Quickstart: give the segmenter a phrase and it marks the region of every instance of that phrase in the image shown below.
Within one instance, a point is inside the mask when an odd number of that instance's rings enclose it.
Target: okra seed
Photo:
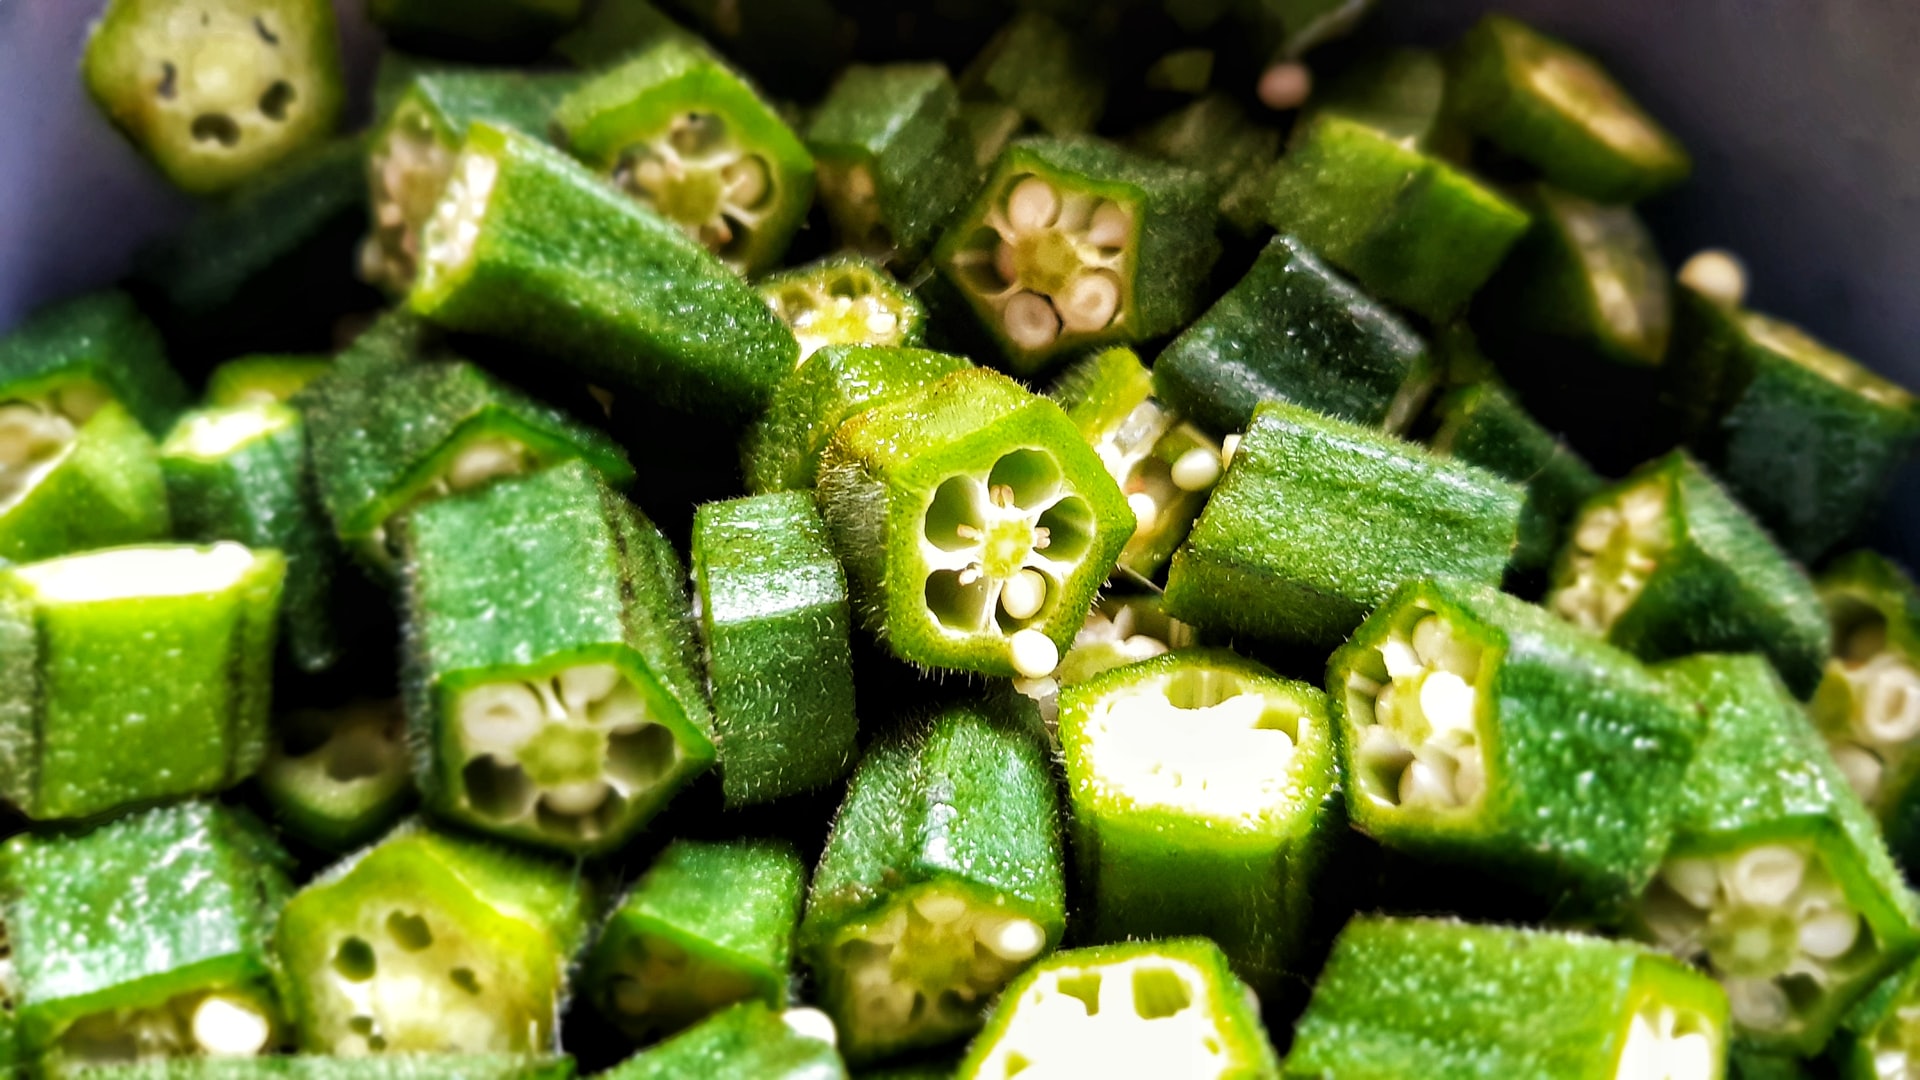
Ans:
[[[1379,652],[1390,679],[1406,679],[1418,677],[1426,668],[1414,646],[1405,639],[1391,635],[1380,647]]]
[[[1085,235],[1088,242],[1102,248],[1119,248],[1125,244],[1132,230],[1132,215],[1123,207],[1111,201],[1103,201],[1092,213]]]
[[[1296,110],[1306,103],[1312,91],[1312,77],[1310,69],[1296,61],[1287,61],[1269,66],[1262,74],[1257,86],[1257,95],[1263,105],[1276,111]]]
[[[1044,605],[1047,594],[1047,582],[1045,577],[1036,570],[1027,567],[1013,576],[1003,586],[1000,597],[1000,605],[1007,616],[1016,620],[1025,620],[1037,615]]]
[[[1009,300],[1003,312],[1004,325],[1009,339],[1022,349],[1035,350],[1051,345],[1059,336],[1060,320],[1051,303],[1045,298],[1034,292],[1022,291]]]
[[[785,1010],[780,1017],[788,1028],[802,1037],[834,1045],[837,1041],[837,1030],[831,1018],[825,1013],[817,1009],[804,1007]]]
[[[1882,762],[1872,751],[1848,742],[1840,742],[1832,746],[1833,756],[1850,786],[1862,800],[1871,804],[1878,794],[1884,770]]]
[[[1719,890],[1719,873],[1713,862],[1707,859],[1682,857],[1669,860],[1660,871],[1661,879],[1683,899],[1696,908],[1705,909],[1712,905]]]
[[[995,247],[993,254],[993,267],[1001,282],[1008,286],[1019,281],[1019,265],[1017,248],[1010,242],[1002,241]]]
[[[1037,629],[1027,628],[1016,632],[1008,639],[1012,665],[1018,674],[1027,678],[1040,678],[1051,674],[1058,665],[1059,659],[1058,648],[1048,636]]]
[[[604,804],[610,793],[609,787],[604,781],[588,780],[558,785],[547,790],[543,796],[545,804],[555,812],[563,815],[578,816],[589,814]]]
[[[1476,695],[1474,689],[1458,676],[1445,670],[1431,673],[1420,685],[1420,709],[1436,731],[1472,731]]]
[[[531,687],[517,682],[502,682],[475,687],[462,697],[459,711],[462,731],[469,746],[474,748],[512,752],[537,735],[544,721],[540,700]]]
[[[1920,736],[1920,674],[1895,657],[1887,656],[1889,662],[1878,667],[1867,680],[1858,724],[1864,732],[1884,744],[1899,744]]]
[[[1015,185],[1008,197],[1007,218],[1010,225],[1019,232],[1030,232],[1045,228],[1054,222],[1060,210],[1061,198],[1051,184],[1036,176],[1029,176]]]
[[[1153,528],[1158,519],[1160,510],[1159,505],[1152,495],[1145,492],[1136,492],[1127,496],[1127,503],[1134,516],[1136,534],[1148,532]]]
[[[1748,287],[1748,275],[1743,263],[1731,253],[1721,249],[1704,249],[1690,257],[1682,266],[1677,275],[1679,281],[1712,302],[1723,307],[1734,308],[1743,304]]]
[[[1801,923],[1798,934],[1798,944],[1802,951],[1817,959],[1830,960],[1840,957],[1850,949],[1858,938],[1859,916],[1853,911],[1837,908],[1826,908],[1815,913]]]
[[[1402,773],[1398,793],[1401,805],[1430,804],[1440,806],[1453,806],[1458,804],[1452,785],[1443,772],[1428,762],[1416,760]]]
[[[1762,845],[1745,852],[1731,867],[1728,877],[1729,890],[1737,897],[1750,903],[1769,906],[1783,904],[1800,886],[1806,871],[1806,857],[1791,849],[1777,845]]]
[[[1092,270],[1078,276],[1069,286],[1064,296],[1059,298],[1059,313],[1061,321],[1067,331],[1078,333],[1092,333],[1104,329],[1111,324],[1119,309],[1120,299],[1120,286],[1118,278],[1110,270]]]
[[[518,475],[527,471],[527,452],[524,446],[511,439],[490,438],[477,441],[465,447],[457,454],[447,470],[446,483],[455,492],[471,491],[491,480],[505,476]]]
[[[1771,980],[1754,978],[1727,979],[1724,984],[1728,997],[1731,1014],[1736,1022],[1750,1028],[1762,1030],[1774,1030],[1784,1025],[1791,1016],[1791,1007],[1784,991]]]
[[[963,898],[949,894],[934,892],[925,892],[914,897],[912,903],[915,911],[930,922],[938,924],[952,923],[966,913],[967,905]]]
[[[1672,1036],[1666,1041],[1663,1068],[1653,1075],[1664,1080],[1707,1080],[1715,1074],[1717,1065],[1714,1042],[1708,1035],[1696,1032]]]
[[[986,944],[996,955],[1005,960],[1016,963],[1029,959],[1038,954],[1045,941],[1045,936],[1039,925],[1031,920],[1016,917],[1003,922],[989,931],[986,937]]]
[[[1176,460],[1170,470],[1173,483],[1183,491],[1198,492],[1210,489],[1219,480],[1223,467],[1220,453],[1201,446],[1188,451]]]
[[[247,1003],[217,994],[203,999],[193,1013],[192,1030],[194,1039],[207,1053],[217,1056],[242,1056],[258,1054],[266,1045],[272,1030],[266,1018]]]
[[[756,156],[747,156],[726,166],[722,171],[728,198],[735,206],[745,209],[751,209],[762,203],[772,191],[771,174],[764,160]]]
[[[617,668],[609,664],[589,664],[575,666],[562,671],[558,677],[560,697],[571,712],[586,709],[590,703],[606,697],[614,691],[621,681],[621,676]]]

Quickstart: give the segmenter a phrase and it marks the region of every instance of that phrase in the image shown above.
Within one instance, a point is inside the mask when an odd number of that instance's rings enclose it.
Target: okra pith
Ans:
[[[101,547],[161,540],[171,531],[170,505],[157,447],[134,417],[113,400],[102,403],[82,422],[73,421],[60,411],[27,399],[0,404],[0,557],[17,561],[33,561]]]

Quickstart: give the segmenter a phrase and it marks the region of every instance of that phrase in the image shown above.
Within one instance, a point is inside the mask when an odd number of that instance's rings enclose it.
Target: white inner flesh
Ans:
[[[999,1006],[1012,1012],[976,1075],[985,1080],[1064,1080],[1086,1077],[1175,1077],[1192,1080],[1240,1075],[1245,1066],[1231,1056],[1215,1017],[1207,976],[1182,960],[1142,957],[1097,966],[1049,968],[1018,999]]]
[[[133,597],[170,597],[223,592],[239,583],[255,566],[255,556],[246,546],[222,541],[207,547],[163,545],[112,549],[69,556],[13,568],[14,577],[31,587],[42,600],[64,603],[85,603]]]
[[[440,142],[429,117],[420,109],[408,103],[389,126],[389,134],[369,154],[371,231],[361,249],[361,276],[370,283],[401,293],[411,286],[421,254],[421,231],[446,187],[454,161],[454,153]]]
[[[1357,671],[1348,676],[1347,708],[1359,735],[1354,752],[1360,775],[1356,778],[1362,792],[1377,806],[1446,810],[1473,807],[1485,791],[1485,762],[1476,720],[1483,664],[1482,649],[1463,639],[1443,616],[1428,613],[1403,634],[1396,628],[1379,647],[1378,655],[1388,677],[1380,683]]]
[[[311,710],[293,713],[280,722],[282,733],[275,741],[262,776],[303,790],[322,785],[343,797],[371,789],[396,790],[407,782],[409,764],[404,738],[404,716],[398,698],[327,711]]]
[[[507,1053],[544,1049],[547,1021],[557,1008],[549,987],[533,986],[528,973],[500,960],[483,927],[468,939],[460,922],[434,907],[416,906],[409,897],[396,906],[368,904],[353,914],[352,932],[340,935],[327,966],[316,974],[313,1028],[329,1053],[348,1057],[384,1052]]]
[[[1604,633],[1630,608],[1670,547],[1667,517],[1667,486],[1657,480],[1631,487],[1609,502],[1594,506],[1579,517],[1574,526],[1570,558],[1546,603],[1558,615],[1587,629]]]
[[[1828,685],[1823,685],[1815,702],[1816,712],[1835,711],[1842,715],[1822,715],[1830,748],[1856,793],[1871,806],[1880,806],[1886,773],[1902,769],[1920,741],[1920,672],[1898,651],[1886,648],[1885,627],[1877,622],[1857,628],[1842,643],[1837,656],[1828,664]]]
[[[180,995],[152,1007],[113,1010],[92,1014],[77,1020],[58,1037],[58,1055],[73,1063],[98,1064],[194,1056],[253,1056],[269,1048],[273,1038],[273,1024],[259,1004],[249,997],[229,992],[199,990]]]
[[[724,117],[714,113],[692,111],[676,114],[667,130],[625,150],[612,173],[615,184],[664,215],[738,271],[746,270],[746,249],[755,230],[778,203],[777,181],[771,160],[744,148]]]
[[[504,436],[490,435],[470,440],[454,453],[444,468],[421,483],[414,495],[389,517],[389,521],[423,502],[455,494],[476,490],[497,479],[531,473],[539,466],[539,460],[532,450],[518,441]],[[368,539],[364,553],[378,565],[388,565],[393,557],[387,548],[388,526],[383,522]]]
[[[218,459],[259,438],[283,430],[297,420],[298,414],[287,408],[277,405],[238,406],[203,410],[192,414],[168,440],[167,451],[210,460]]]
[[[831,1018],[818,1009],[802,1007],[785,1010],[781,1015],[782,1022],[796,1035],[831,1045],[837,1045],[837,1030]]]
[[[0,509],[9,508],[23,498],[65,459],[72,449],[80,422],[65,414],[52,401],[15,399],[0,405]]]
[[[994,313],[1006,338],[1023,351],[1036,352],[1053,347],[1059,340],[1096,334],[1114,324],[1124,313],[1134,269],[1135,220],[1133,208],[1089,193],[1060,188],[1038,175],[1015,177],[985,217],[981,243],[955,254],[953,261],[976,300]]]
[[[1713,1080],[1720,1053],[1712,1025],[1706,1018],[1694,1012],[1651,1003],[1633,1016],[1614,1075],[1617,1080]]]
[[[1190,425],[1177,425],[1180,439],[1197,444],[1170,464],[1154,453],[1161,441],[1177,430],[1173,417],[1153,399],[1143,401],[1092,446],[1108,472],[1125,493],[1136,520],[1136,539],[1149,538],[1168,523],[1165,516],[1184,506],[1191,512],[1189,496],[1210,490],[1221,476],[1225,465],[1217,447],[1208,438]]]
[[[766,299],[778,317],[789,326],[800,345],[800,363],[804,363],[817,349],[829,345],[852,345],[897,346],[902,341],[903,322],[884,295],[874,291],[863,277],[846,274],[836,276],[828,288],[794,282],[769,294]]]
[[[150,19],[136,29],[139,55],[145,59],[141,82],[152,90],[146,108],[187,130],[194,152],[214,156],[263,139],[272,139],[306,108],[293,80],[305,58],[296,41],[290,55],[282,35],[294,32],[267,5],[183,5],[169,8],[166,17]]]
[[[870,167],[864,163],[850,164],[820,161],[815,164],[820,199],[826,207],[841,246],[884,262],[893,260],[895,246],[890,231],[881,219],[877,195],[877,187]]]
[[[1168,652],[1175,644],[1161,637],[1137,631],[1133,602],[1123,600],[1115,602],[1096,601],[1054,674],[1013,680],[1014,689],[1037,702],[1044,721],[1050,725],[1056,721],[1058,693],[1063,681],[1082,681],[1104,671]],[[1183,624],[1169,621],[1173,631],[1185,631]],[[1190,635],[1179,633],[1180,644],[1186,644]]]
[[[431,287],[437,277],[455,274],[470,262],[498,175],[498,163],[484,153],[470,150],[457,158],[432,213],[421,230],[421,246],[425,255],[418,271]]]

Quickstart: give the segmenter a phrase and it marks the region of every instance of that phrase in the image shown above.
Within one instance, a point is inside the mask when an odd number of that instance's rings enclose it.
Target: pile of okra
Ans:
[[[384,41],[370,106],[349,89],[328,0],[109,0],[80,63],[102,118],[198,205],[185,228],[144,248],[118,286],[46,306],[0,337],[0,960],[0,1075],[104,1080],[1104,1078],[1203,1080],[1909,1080],[1920,1069],[1920,733],[1920,591],[1896,563],[1859,545],[1920,430],[1917,399],[1801,329],[1745,307],[1746,271],[1730,252],[1700,251],[1672,273],[1635,207],[1686,182],[1686,150],[1590,56],[1539,28],[1490,14],[1455,41],[1405,47],[1369,34],[1365,1],[365,0]]]

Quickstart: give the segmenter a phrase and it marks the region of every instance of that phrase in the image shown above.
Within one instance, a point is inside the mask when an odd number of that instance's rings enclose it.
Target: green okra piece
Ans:
[[[1633,657],[1492,586],[1417,580],[1394,592],[1330,659],[1326,678],[1353,824],[1389,848],[1506,877],[1567,915],[1615,915],[1652,880],[1672,832],[1683,779],[1701,736],[1701,719]]]
[[[970,63],[961,77],[961,89],[971,98],[1005,103],[1017,110],[1023,118],[1053,136],[1090,133],[1106,107],[1108,72],[1101,53],[1085,31],[1068,27],[1045,13],[1027,9],[1016,14]]]
[[[923,343],[927,318],[925,305],[882,267],[866,257],[842,253],[765,277],[756,285],[758,291],[799,342],[799,363],[803,365],[821,348],[831,345],[866,345],[891,348],[919,346]]]
[[[1160,593],[1133,595],[1104,595],[1096,602],[1053,677],[1060,688],[1088,680],[1105,671],[1197,644],[1197,636],[1191,627],[1167,616]]]
[[[1769,657],[1795,695],[1805,698],[1814,692],[1829,652],[1831,632],[1813,584],[1731,496],[1689,456],[1677,450],[1591,497],[1581,508],[1555,565],[1546,606],[1556,613],[1649,661],[1708,651],[1757,652]]]
[[[1064,754],[1079,885],[1086,902],[1090,940],[1109,941],[1194,934],[1210,938],[1226,952],[1236,972],[1259,992],[1272,994],[1301,961],[1318,873],[1342,827],[1333,743],[1324,693],[1220,649],[1173,651],[1063,688],[1059,703],[1059,738]]]
[[[792,335],[746,283],[672,223],[610,188],[590,171],[534,139],[485,124],[474,124],[446,189],[423,234],[422,270],[408,301],[412,311],[448,328],[506,337],[549,354],[583,377],[612,390],[638,392],[673,408],[737,421],[763,408],[775,384],[793,369],[798,347]]]
[[[1007,146],[1023,127],[1024,120],[1018,109],[1004,103],[989,101],[971,101],[962,99],[959,117],[972,149],[975,169],[982,176],[1000,157]]]
[[[60,1077],[83,1073],[93,1065],[156,1058],[257,1055],[282,1046],[288,1033],[275,990],[276,967],[269,942],[273,921],[291,889],[286,873],[289,861],[258,821],[210,802],[191,802],[137,814],[83,834],[16,837],[0,849],[0,912],[9,931],[21,1050],[38,1063],[37,1076]]]
[[[109,289],[38,309],[0,340],[0,401],[26,403],[76,424],[84,422],[108,401],[117,401],[154,437],[162,436],[190,399],[186,385],[168,363],[162,336],[125,293]]]
[[[402,47],[431,53],[491,59],[534,54],[580,20],[588,0],[367,0],[367,14],[370,20]]]
[[[1171,333],[1198,311],[1204,279],[1221,251],[1213,230],[1213,199],[1205,176],[1188,169],[1142,157],[1098,139],[1031,137],[1010,144],[972,201],[934,246],[933,262],[966,302],[1016,374],[1036,373],[1060,356],[1097,344],[1137,342]]]
[[[1683,146],[1647,114],[1591,57],[1506,15],[1488,14],[1461,39],[1450,58],[1448,107],[1471,131],[1532,166],[1555,186],[1603,203],[1630,203],[1674,185],[1687,177],[1692,166]]]
[[[651,1047],[602,1074],[608,1080],[673,1080],[696,1076],[713,1080],[848,1080],[847,1068],[835,1048],[833,1022],[817,1010],[801,1007],[780,1012],[762,1002],[746,1002],[729,1007],[681,1033]]]
[[[850,639],[851,616],[845,578],[810,492],[788,491],[701,505],[695,513],[692,536],[692,570],[706,659],[706,684],[710,698],[723,797],[731,809],[827,786],[853,766],[858,732]]]
[[[1335,645],[1401,583],[1422,577],[1448,577],[1488,584],[1499,582],[1514,545],[1524,495],[1520,488],[1476,467],[1438,457],[1414,445],[1283,402],[1261,404],[1193,531],[1171,560],[1166,587],[1166,612],[1203,629],[1218,628],[1266,639]]]
[[[776,265],[811,204],[815,164],[801,140],[739,74],[697,40],[675,36],[660,39],[631,59],[590,79],[559,102],[552,120],[569,150],[596,172],[611,177],[614,187],[668,219],[740,273],[756,273]]]
[[[20,398],[0,405],[0,558],[24,562],[107,546],[162,540],[172,530],[168,499],[157,447],[138,421],[115,401],[104,401],[84,420],[70,419],[57,404]]]
[[[1824,749],[1823,740],[1762,658],[1706,654],[1664,664],[1663,675],[1704,715],[1707,731],[1684,782],[1675,835],[1657,879],[1640,900],[1631,926],[1648,940],[1707,969],[1725,987],[1737,1036],[1756,1051],[1810,1056],[1826,1044],[1849,1008],[1920,949],[1915,906],[1868,812]]]
[[[923,666],[1038,678],[1051,673],[1135,527],[1134,514],[1098,457],[1057,405],[997,373],[971,368],[868,410],[842,424],[822,456],[816,493],[860,617],[900,659]]]
[[[815,871],[798,944],[820,987],[818,1001],[837,1024],[841,1050],[854,1065],[956,1041],[979,1028],[981,1006],[1031,961],[1058,942],[1064,923],[1064,885],[1057,797],[1040,720],[1025,699],[1003,693],[990,700],[958,703],[881,737],[856,769]]]
[[[1022,1071],[1022,1061],[1038,1075],[1187,1075],[1273,1080],[1279,1076],[1277,1060],[1251,993],[1233,974],[1221,949],[1204,938],[1185,937],[1063,950],[1037,963],[1010,984],[953,1077],[957,1080],[992,1080]]]
[[[265,754],[271,666],[284,563],[280,554],[223,542],[206,547],[163,545],[115,548],[5,568],[0,576],[0,794],[33,820],[82,818],[145,802],[225,789],[255,772]]]
[[[1644,947],[1580,934],[1472,924],[1440,919],[1359,916],[1339,936],[1296,1031],[1283,1075],[1374,1080],[1418,1075],[1443,1080],[1499,1076],[1561,1077],[1570,1080],[1659,1077],[1675,1080],[1722,1080],[1729,1041],[1726,998],[1710,979]]]
[[[301,389],[332,368],[332,359],[324,355],[277,354],[253,354],[222,363],[209,374],[204,397],[205,404],[210,407],[275,404],[290,401]]]
[[[1394,434],[1403,433],[1418,416],[1439,377],[1426,344],[1404,319],[1336,272],[1297,239],[1282,235],[1268,242],[1246,275],[1161,353],[1155,364],[1154,389],[1168,404],[1204,427],[1221,432],[1244,431],[1261,401],[1282,400]]]
[[[520,852],[432,830],[416,822],[403,823],[380,842],[324,872],[287,902],[274,931],[274,945],[284,969],[284,1002],[302,1052],[351,1056],[411,1052],[553,1054],[569,965],[587,937],[591,897],[576,868]]]
[[[1234,97],[1220,93],[1208,94],[1141,130],[1128,141],[1136,151],[1203,173],[1209,181],[1221,219],[1239,233],[1251,235],[1263,226],[1269,189],[1268,172],[1281,151],[1279,130],[1257,123]]]
[[[590,0],[582,17],[571,29],[554,41],[552,50],[556,56],[583,70],[595,70],[613,66],[640,52],[664,36],[689,34],[649,0]]]
[[[413,797],[404,708],[396,697],[382,700],[359,700],[331,709],[301,709],[275,718],[273,738],[259,776],[260,787],[279,827],[286,835],[325,852],[344,853],[373,840],[401,819]]]
[[[609,917],[587,959],[582,979],[595,1008],[640,1043],[683,1029],[736,1002],[754,1000],[776,1009],[787,1005],[792,947],[806,886],[806,872],[790,842],[750,839],[709,842],[681,839],[667,846]]]
[[[395,1053],[353,1058],[311,1054],[258,1058],[204,1058],[152,1061],[142,1064],[93,1067],[85,1074],[88,1080],[573,1080],[576,1074],[573,1059],[564,1056],[504,1054]]]
[[[1827,1049],[1826,1057],[1839,1080],[1877,1080],[1909,1074],[1920,1061],[1920,1019],[1914,1009],[1920,1002],[1920,963],[1910,962],[1876,986],[1849,1012]],[[1756,1080],[1773,1080],[1766,1076]]]
[[[1374,128],[1416,150],[1456,162],[1468,157],[1464,133],[1445,108],[1447,73],[1444,58],[1432,49],[1396,47],[1369,54],[1322,88],[1316,87],[1296,122],[1289,139],[1294,146],[1304,141],[1313,123],[1323,116],[1337,116]]]
[[[1298,238],[1330,263],[1348,273],[1368,292],[1438,323],[1455,316],[1488,279],[1529,226],[1527,212],[1476,179],[1370,125],[1330,113],[1313,122],[1297,145],[1276,164],[1268,220],[1280,231]]]

